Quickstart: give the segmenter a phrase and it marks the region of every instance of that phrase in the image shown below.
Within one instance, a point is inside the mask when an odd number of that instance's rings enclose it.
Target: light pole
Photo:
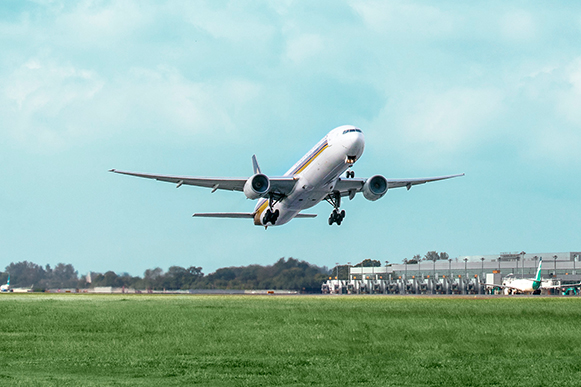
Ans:
[[[557,255],[555,255],[553,256],[554,262],[554,277],[556,280],[557,275],[556,270],[556,265]]]
[[[482,278],[484,278],[484,262],[485,258],[483,257],[481,257],[482,267]]]
[[[452,274],[451,276],[451,264],[452,260],[451,258],[447,261],[449,261],[449,276],[451,279]]]
[[[340,263],[336,262],[336,275],[335,279],[338,280],[339,278],[338,273],[339,275],[339,264]]]
[[[348,280],[352,279],[351,278],[350,273],[351,262],[347,262],[348,268],[347,266],[348,274]]]
[[[524,278],[524,272],[525,258],[526,252],[522,251],[521,251],[520,255],[523,262],[521,266],[521,278]]]
[[[435,280],[435,269],[436,259],[434,259],[433,262],[433,277]]]

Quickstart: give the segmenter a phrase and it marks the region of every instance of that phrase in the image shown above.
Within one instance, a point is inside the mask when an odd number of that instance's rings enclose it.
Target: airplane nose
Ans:
[[[363,134],[359,132],[351,133],[350,132],[344,147],[346,148],[349,155],[353,155],[359,157],[363,153],[365,142]]]

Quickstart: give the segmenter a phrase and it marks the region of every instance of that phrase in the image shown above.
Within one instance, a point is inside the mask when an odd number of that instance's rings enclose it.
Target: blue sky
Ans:
[[[542,252],[580,250],[581,199],[581,6],[578,2],[334,1],[118,1],[38,1],[2,1],[0,12],[0,268],[23,259],[41,264],[72,263],[80,272],[113,270],[140,276],[146,268],[196,265],[208,273],[220,267],[272,263],[282,257],[292,257],[327,266],[370,258],[394,262],[433,250],[449,252],[450,257],[515,251]],[[358,177],[382,174],[389,178],[420,177],[466,172],[463,178],[388,192],[379,202],[368,202],[361,195],[343,205],[348,215],[340,227],[326,225],[331,207],[323,202],[313,209],[320,216],[265,230],[245,220],[192,219],[193,211],[252,211],[254,204],[239,193],[211,191],[110,174],[109,168],[155,173],[206,176],[249,176],[252,170],[251,155],[255,153],[265,174],[281,175],[332,128],[348,123],[363,128],[367,149],[354,168]]]

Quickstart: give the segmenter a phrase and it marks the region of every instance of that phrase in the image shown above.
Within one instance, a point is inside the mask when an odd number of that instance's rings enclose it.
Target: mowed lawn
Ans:
[[[87,295],[1,294],[0,299],[0,385],[47,386],[84,385],[224,385],[235,386],[324,385],[328,386],[377,385],[565,386],[581,386],[581,298],[512,297],[482,298],[402,297],[384,296],[189,296],[167,295]]]

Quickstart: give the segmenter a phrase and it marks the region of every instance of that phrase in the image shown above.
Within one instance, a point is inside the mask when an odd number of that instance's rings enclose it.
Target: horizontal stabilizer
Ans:
[[[196,217],[201,217],[220,218],[252,218],[254,217],[254,213],[195,213],[191,216]]]

